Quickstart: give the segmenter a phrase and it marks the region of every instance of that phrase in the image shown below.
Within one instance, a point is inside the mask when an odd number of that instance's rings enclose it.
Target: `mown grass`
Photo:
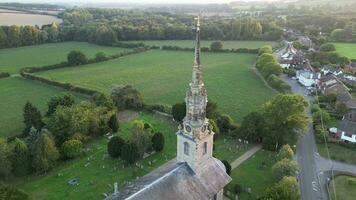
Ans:
[[[335,199],[335,194],[333,189],[330,190],[331,194],[330,194],[333,200],[339,199],[340,200],[354,200],[356,195],[356,177],[354,177],[343,175],[341,175],[336,177],[332,180],[334,182],[329,184],[330,185],[334,183],[335,185],[336,194],[336,198]],[[350,185],[349,180],[352,179],[353,179],[353,184],[351,183]]]
[[[356,159],[355,148],[351,149],[334,143],[328,143],[328,148],[330,155],[330,157],[331,159],[339,161],[344,162],[351,164],[356,164]],[[325,144],[323,143],[319,144],[317,144],[318,150],[320,155],[326,158],[328,158],[327,149]]]
[[[272,175],[272,167],[276,161],[274,153],[264,150],[259,150],[258,152],[238,167],[232,171],[231,176],[233,180],[225,187],[230,188],[231,191],[237,183],[242,186],[243,190],[239,195],[239,200],[245,200],[256,199],[262,196],[266,188],[271,186],[274,183]],[[251,195],[245,191],[247,188],[251,188]]]
[[[356,59],[356,44],[352,43],[332,43],[335,45],[336,51],[342,55],[347,57],[351,59]]]
[[[146,52],[100,63],[77,67],[54,70],[38,73],[38,75],[54,80],[71,83],[75,85],[86,87],[109,93],[113,85],[132,85],[140,91],[143,95],[145,102],[149,104],[163,104],[171,106],[176,103],[184,100],[185,93],[191,78],[193,58],[193,52],[169,51],[153,50]],[[204,78],[208,93],[209,100],[217,102],[220,110],[229,114],[236,120],[241,120],[244,115],[260,107],[262,103],[272,97],[274,93],[266,87],[260,79],[252,72],[250,68],[255,61],[255,55],[247,54],[223,53],[203,53],[202,58]]]
[[[267,41],[222,41],[224,50],[225,49],[230,49],[235,48],[233,49],[244,48],[255,49],[259,48],[264,45],[268,45],[277,46],[277,42]],[[154,46],[152,45],[159,46],[165,46],[163,45],[170,46],[188,47],[192,48],[196,45],[194,40],[145,40],[143,41],[128,41],[126,42],[134,43],[141,42],[147,45]],[[210,41],[204,40],[202,41],[201,42],[201,47],[210,47],[210,44],[214,41]]]
[[[100,52],[104,52],[108,55],[116,54],[125,51],[130,51],[130,49],[126,49],[114,47],[109,47],[96,45],[83,42],[64,42],[60,43],[54,43],[32,46],[20,47],[18,48],[0,49],[0,72],[8,72],[12,74],[19,73],[19,70],[24,67],[30,67],[47,65],[56,64],[61,62],[66,61],[68,53],[72,50],[79,50],[86,54],[90,58],[94,57],[96,53]]]
[[[54,88],[46,85],[20,78],[7,78],[5,79],[0,79],[0,101],[1,99],[0,108],[0,136],[9,136],[17,134],[21,134],[22,130],[24,126],[22,122],[23,120],[22,113],[23,115],[23,107],[28,100],[41,110],[42,114],[44,114],[47,108],[47,102],[52,96],[59,95],[65,93],[65,91],[60,89]],[[85,97],[75,96],[78,99],[82,99]]]
[[[108,140],[104,138],[95,140],[86,147],[90,150],[85,156],[65,163],[61,165],[43,177],[36,175],[20,178],[12,183],[23,189],[32,195],[34,199],[78,199],[100,199],[104,198],[103,193],[109,194],[113,192],[113,183],[118,182],[120,188],[124,187],[124,181],[134,181],[137,177],[141,177],[176,156],[176,135],[177,125],[160,116],[147,113],[141,113],[138,118],[146,121],[150,123],[154,126],[155,130],[163,133],[165,138],[165,146],[163,151],[147,157],[138,162],[144,168],[139,168],[135,166],[124,166],[124,162],[119,159],[113,159],[107,156],[107,152],[106,147]],[[224,142],[218,142],[224,138],[222,136],[217,142],[215,151],[219,151],[219,159],[230,159],[232,153],[228,151],[228,147],[221,145]],[[129,139],[132,125],[132,121],[120,124],[120,129],[117,134],[125,139]],[[79,185],[75,186],[70,186],[66,183],[73,178],[79,179]],[[250,148],[241,148],[241,152],[235,152],[235,159]],[[154,162],[150,167],[149,161]],[[89,166],[85,167],[86,163]]]

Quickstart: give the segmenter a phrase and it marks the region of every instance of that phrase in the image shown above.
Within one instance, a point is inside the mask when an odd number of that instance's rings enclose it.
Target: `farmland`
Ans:
[[[47,15],[33,14],[17,12],[10,11],[4,10],[0,10],[0,25],[5,25],[9,26],[14,25],[30,25],[34,26],[36,25],[41,26],[47,24],[51,24],[52,22],[61,23],[62,20],[56,17]]]
[[[99,52],[103,52],[108,55],[115,54],[125,51],[130,51],[130,49],[125,49],[121,48],[113,47],[100,46],[83,42],[65,42],[61,43],[54,43],[32,46],[20,47],[18,48],[0,49],[0,72],[8,72],[12,74],[19,73],[19,69],[26,67],[40,66],[47,65],[56,64],[61,62],[66,61],[67,54],[72,50],[79,50],[86,54],[89,58],[94,57],[95,54]]]
[[[20,78],[8,78],[6,79],[0,79],[0,98],[2,102],[0,105],[0,128],[0,136],[10,136],[16,134],[20,134],[22,130],[23,126],[22,120],[22,111],[23,107],[27,101],[29,101],[39,108],[43,114],[47,107],[47,101],[53,96],[58,95],[65,92],[62,90],[54,88],[35,82],[27,80]]]
[[[113,190],[113,183],[118,181],[119,189],[123,187],[124,181],[131,181],[148,173],[152,170],[163,164],[169,160],[174,158],[176,154],[176,137],[175,132],[177,129],[177,125],[168,121],[166,118],[156,115],[145,113],[141,113],[138,118],[146,121],[153,125],[156,131],[162,132],[165,137],[165,147],[162,152],[151,155],[137,162],[145,167],[141,168],[133,166],[128,166],[124,167],[124,162],[119,159],[112,159],[106,156],[107,152],[106,146],[107,142],[107,138],[102,138],[91,143],[87,146],[88,152],[83,157],[64,163],[44,177],[35,176],[31,176],[14,181],[15,184],[29,193],[36,199],[99,199],[104,198],[103,193],[110,194]],[[230,145],[235,147],[237,143],[232,139],[227,146],[223,144],[223,139],[222,137],[217,140],[216,146],[219,152],[218,158],[223,159],[228,159],[232,155],[228,155]],[[133,121],[129,121],[121,124],[120,129],[117,134],[126,139],[130,138],[131,129]],[[234,160],[248,149],[247,145],[238,151],[234,151],[235,155]],[[71,186],[66,182],[73,178],[79,179],[79,185]],[[149,165],[150,160],[153,164]]]
[[[236,48],[234,49],[240,48],[244,48],[255,49],[259,48],[264,45],[268,45],[277,46],[277,42],[265,41],[222,41],[224,50],[225,49],[229,49]],[[139,42],[141,42],[147,45],[151,46],[155,45],[156,46],[162,46],[166,45],[167,46],[171,46],[188,47],[193,48],[195,44],[194,40],[148,40],[146,41],[133,41],[134,43]],[[201,46],[204,47],[210,47],[210,44],[214,41],[206,41],[206,40],[201,42]]]
[[[334,43],[336,50],[336,51],[342,55],[347,57],[351,59],[356,59],[356,44],[348,43]]]
[[[100,63],[92,64],[73,68],[69,68],[54,70],[38,73],[38,75],[54,80],[71,83],[75,85],[86,87],[109,93],[113,85],[117,84],[122,85],[131,84],[140,91],[143,95],[145,102],[149,104],[164,104],[170,106],[175,103],[183,101],[188,84],[191,78],[193,56],[193,52],[167,51],[154,50]],[[210,100],[217,102],[220,109],[224,112],[228,113],[236,120],[241,120],[244,115],[251,111],[259,108],[261,104],[273,96],[273,92],[268,89],[263,83],[249,68],[253,65],[256,55],[246,54],[220,53],[203,53],[202,60],[204,71],[204,80],[206,84]]]

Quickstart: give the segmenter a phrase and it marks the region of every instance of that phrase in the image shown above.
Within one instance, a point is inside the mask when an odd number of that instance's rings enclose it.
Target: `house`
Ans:
[[[349,73],[356,74],[356,62],[351,62],[350,64],[345,66],[344,68],[344,72]]]
[[[319,79],[321,78],[321,74],[305,70],[299,70],[298,72],[297,70],[296,76],[298,80],[298,82],[302,84],[302,85],[306,87],[310,87],[313,86],[317,84]]]
[[[283,69],[287,69],[291,67],[299,67],[307,63],[306,62],[306,61],[302,52],[294,48],[291,42],[289,42],[288,44],[287,42],[287,47],[282,51],[281,52],[278,57],[278,61],[281,66]]]
[[[327,66],[325,68],[324,66],[321,70],[321,73],[325,76],[329,74],[333,74],[333,75],[337,76],[344,73],[343,72],[343,71],[339,69],[333,67]]]
[[[353,143],[356,143],[356,122],[351,120],[343,119],[340,124],[340,126],[339,128],[342,132],[341,136],[341,140]],[[355,117],[356,119],[356,115],[355,113]]]
[[[327,74],[329,75],[324,76],[319,79],[317,83],[318,87],[322,94],[332,94],[347,93],[350,89],[346,86],[340,81],[338,79],[335,75],[331,74]]]
[[[312,48],[312,40],[307,36],[299,36],[298,38],[298,42],[299,42],[305,47],[308,49]]]

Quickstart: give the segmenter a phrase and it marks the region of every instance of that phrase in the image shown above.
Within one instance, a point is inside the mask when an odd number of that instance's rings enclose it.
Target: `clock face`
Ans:
[[[188,125],[186,125],[185,128],[187,132],[191,132],[191,127]]]

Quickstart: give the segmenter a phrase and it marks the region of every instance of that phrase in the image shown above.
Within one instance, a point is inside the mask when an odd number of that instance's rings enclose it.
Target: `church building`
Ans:
[[[198,17],[196,31],[196,40],[195,55],[192,76],[192,80],[187,91],[185,100],[186,104],[186,115],[176,134],[177,136],[177,157],[139,179],[134,183],[124,188],[120,191],[107,198],[107,200],[170,200],[223,200],[223,188],[232,180],[226,172],[225,168],[221,161],[213,157],[213,141],[214,133],[206,116],[207,94],[203,81],[201,60],[200,39],[200,23]]]

